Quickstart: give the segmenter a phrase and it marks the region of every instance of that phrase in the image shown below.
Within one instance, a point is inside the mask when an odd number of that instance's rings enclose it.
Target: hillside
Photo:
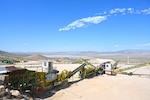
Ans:
[[[17,60],[22,58],[23,56],[24,55],[19,55],[7,52],[3,51],[0,50],[0,60],[6,59],[9,60]]]
[[[36,54],[32,55],[31,53],[31,55],[21,54],[16,54],[3,51],[0,51],[0,60],[10,60],[11,61],[15,60],[16,61],[25,60],[29,61],[27,60],[47,60],[50,58],[40,55]]]
[[[43,53],[41,52],[37,53],[31,52],[33,53],[11,53],[3,51],[0,51],[0,60],[19,60],[21,59],[26,61],[33,60],[49,60],[61,62],[67,62],[71,63],[78,62],[79,58],[86,58],[84,59],[93,58],[108,59],[112,59],[116,61],[116,60],[120,60],[120,63],[127,63],[127,61],[128,59],[131,64],[134,63],[142,63],[149,62],[150,60],[150,51],[144,50],[121,50],[123,51],[111,52],[99,52],[93,51],[71,52],[57,52]]]
[[[38,54],[34,54],[29,56],[24,57],[24,60],[48,60],[49,58]]]

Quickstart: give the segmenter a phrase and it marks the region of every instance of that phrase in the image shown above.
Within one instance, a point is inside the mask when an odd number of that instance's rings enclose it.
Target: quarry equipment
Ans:
[[[79,74],[81,78],[86,78],[98,75],[99,73],[100,75],[99,71],[100,73],[100,68],[95,66],[83,59],[79,59],[82,60],[80,61],[86,64],[88,66],[86,66],[80,70],[80,74]]]
[[[101,74],[102,76],[102,74],[106,74],[115,75],[117,71],[118,70],[117,65],[119,62],[120,61],[116,61],[112,66],[111,62],[105,62],[99,65],[100,66],[95,66],[92,64],[83,59],[80,60],[88,65],[88,67],[87,65],[84,69],[85,73],[85,77],[88,77],[89,76]]]
[[[95,76],[99,74],[103,74],[109,69],[105,68],[110,64],[112,68],[112,65],[109,63],[108,62],[96,67],[97,66],[95,66],[83,59],[80,60],[83,62],[79,67],[78,67],[72,71],[63,70],[61,73],[53,68],[53,63],[51,62],[45,61],[47,62],[42,62],[42,66],[41,67],[43,68],[42,72],[40,72],[29,70],[23,68],[19,68],[12,66],[6,67],[5,66],[5,71],[1,71],[2,70],[4,70],[4,68],[2,69],[0,69],[1,72],[0,73],[0,77],[3,77],[3,82],[4,86],[10,90],[18,90],[22,93],[37,94],[35,95],[41,94],[48,90],[52,89],[55,87],[61,86],[66,83],[68,83],[69,78],[70,78],[75,74],[78,72],[81,79],[87,78]],[[117,67],[117,64],[116,65]]]
[[[41,94],[45,92],[43,91],[49,90],[53,88],[61,85],[66,82],[68,82],[68,79],[71,77],[85,66],[87,65],[85,63],[75,69],[76,70],[70,71],[64,70],[59,74],[58,75],[58,71],[53,69],[50,62],[46,62],[44,67],[47,66],[48,66],[48,71],[46,72],[38,72],[25,69],[21,68],[17,68],[13,66],[7,67],[6,68],[7,72],[6,70],[5,73],[1,73],[1,75],[0,76],[5,75],[4,82],[5,86],[11,90],[18,90],[22,93],[26,93],[27,92],[31,94]]]
[[[24,68],[20,68],[12,66],[0,67],[0,98],[6,95],[12,95],[16,97],[17,98],[23,97],[28,98],[27,95],[22,95],[27,93],[36,95],[43,94],[45,91],[50,90],[56,87],[58,87],[62,88],[63,85],[67,83],[68,84],[70,80],[69,79],[78,72],[79,72],[79,76],[81,79],[94,77],[95,76],[104,74],[115,75],[119,73],[121,74],[130,75],[142,75],[148,77],[150,77],[150,75],[142,74],[135,74],[132,72],[128,73],[124,71],[135,68],[139,68],[146,65],[147,64],[141,64],[134,66],[126,68],[121,69],[117,67],[117,65],[119,61],[117,61],[113,64],[110,62],[105,62],[97,66],[94,65],[90,63],[86,60],[84,59],[80,59],[82,63],[79,67],[76,68],[72,71],[64,70],[61,72],[58,71],[53,68],[53,63],[48,61],[42,62],[42,65],[39,66],[42,68],[42,71],[40,72],[29,70]],[[13,93],[17,92],[16,93],[16,94]]]
[[[130,67],[122,68],[122,70],[119,66],[118,68],[117,66],[119,62],[119,60],[117,61],[113,64],[110,64],[112,63],[108,61],[108,62],[101,63],[99,66],[95,66],[92,64],[83,59],[81,59],[81,61],[87,64],[88,66],[89,64],[90,69],[88,69],[87,65],[84,69],[84,70],[86,73],[85,72],[85,77],[90,76],[91,76],[90,72],[91,73],[94,75],[102,74],[100,75],[104,74],[111,75],[121,74],[128,75],[132,76],[131,75],[145,76],[149,77],[150,75],[150,74],[134,74],[135,71],[140,68],[146,66],[150,64],[149,62],[147,63],[138,64]],[[130,69],[135,69],[134,71],[130,72],[125,72],[128,70],[132,70]]]
[[[150,62],[148,62],[147,65],[150,65]]]
[[[84,68],[86,65],[86,63],[83,63],[83,64],[75,69],[76,70],[71,71],[67,74],[66,78],[69,78],[82,69],[84,69]],[[82,76],[85,74],[83,73],[80,74],[84,74]]]

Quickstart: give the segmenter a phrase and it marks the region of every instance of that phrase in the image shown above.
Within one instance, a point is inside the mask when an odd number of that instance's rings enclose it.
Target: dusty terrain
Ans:
[[[69,81],[71,82],[69,85],[69,87],[62,89],[58,90],[54,89],[55,90],[50,90],[43,96],[36,98],[37,100],[41,99],[42,100],[93,100],[100,100],[98,99],[105,100],[149,100],[150,98],[150,87],[149,82],[150,84],[150,76],[141,76],[136,75],[130,76],[126,75],[118,74],[115,76],[106,75],[102,75],[91,78],[78,81],[78,72],[75,76],[71,77]],[[76,68],[82,64],[55,64],[54,62],[53,67],[61,72],[61,71],[65,69],[69,71],[73,71]],[[150,75],[150,66],[147,66],[139,68],[126,71],[128,72],[132,72],[135,74],[148,74]],[[121,68],[129,67],[134,65],[119,64],[118,66],[121,66]],[[39,71],[43,69],[35,67],[29,69],[37,70],[38,69]],[[95,63],[94,66],[99,65]],[[92,61],[94,60],[89,60]]]
[[[98,99],[105,100],[149,100],[150,98],[150,84],[149,86],[150,80],[150,76],[131,76],[119,74],[115,76],[104,75],[100,76],[97,76],[93,78],[86,79],[79,81],[75,82],[68,87],[64,89],[62,89],[58,91],[49,91],[49,93],[54,92],[56,92],[50,97],[46,98],[42,98],[40,99],[49,100],[93,100],[100,100]],[[136,70],[134,73],[143,74],[150,74],[150,66],[146,66]],[[69,69],[72,70],[79,65],[70,65]],[[71,77],[71,81],[75,81],[77,77],[75,75],[72,79]],[[65,67],[66,66],[62,65],[64,67],[60,67],[57,65],[58,67],[56,68],[60,69]],[[67,67],[66,68],[67,70]]]
[[[91,78],[78,81],[76,80],[78,79],[77,75],[71,77],[69,81],[71,82],[69,85],[69,87],[62,89],[56,91],[56,89],[52,90],[50,90],[45,94],[40,97],[39,97],[34,100],[93,100],[100,100],[98,99],[105,100],[149,100],[150,98],[150,84],[149,86],[150,80],[150,76],[138,76],[139,75],[132,76],[117,74],[116,76],[104,75],[102,75]],[[82,64],[53,64],[54,68],[55,68],[61,72],[62,70],[66,69],[71,71],[81,65]],[[150,66],[147,66],[143,67],[136,69],[129,70],[128,72],[133,72],[136,74],[148,74],[150,75]],[[128,67],[131,65],[120,65],[124,67]],[[35,70],[36,68],[30,68]],[[40,68],[37,68],[39,69],[41,70]]]
[[[40,97],[36,98],[38,100],[87,100],[115,100],[150,100],[150,76],[142,75],[142,76],[137,75],[131,76],[119,74],[115,75],[117,76],[102,75],[91,78],[82,80],[80,81],[76,81],[78,80],[78,76],[76,75],[70,78],[70,80],[69,87],[63,89],[57,90],[56,89],[47,91],[48,92]],[[92,63],[97,66],[96,62],[98,61],[93,60],[93,58],[103,58],[107,59],[120,60],[119,67],[122,68],[128,67],[133,65],[150,61],[150,53],[141,53],[141,54],[137,56],[137,54],[133,53],[125,53],[121,54],[96,54],[93,56],[89,56],[92,58],[91,63]],[[50,58],[50,60],[57,62],[55,63],[54,63],[53,67],[61,72],[61,71],[65,69],[71,71],[81,65],[82,64],[77,63],[79,58],[72,59],[68,58],[67,59],[61,58],[61,59],[56,58],[54,59]],[[28,64],[21,63],[14,65],[18,67],[28,68],[29,70],[33,70],[42,71],[42,69],[39,65],[41,64],[36,60],[37,61],[29,61]],[[150,66],[140,67],[142,68],[133,69],[126,72],[132,72],[135,74],[148,74],[150,75]],[[27,58],[33,58],[30,60],[34,60],[36,57],[38,60],[42,60],[38,58],[43,58],[43,56],[32,56]],[[127,59],[129,55],[130,57],[130,65],[128,64],[127,66]],[[6,56],[2,55],[2,57],[9,58]],[[29,66],[31,65],[32,67]]]

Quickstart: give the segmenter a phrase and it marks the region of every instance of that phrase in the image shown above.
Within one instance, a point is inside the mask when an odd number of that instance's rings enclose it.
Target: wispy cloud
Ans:
[[[127,13],[132,13],[130,14],[134,13],[134,8],[127,8]]]
[[[147,43],[143,44],[138,44],[137,46],[143,47],[150,46],[150,43]]]
[[[98,24],[107,19],[107,18],[112,16],[113,15],[117,16],[117,14],[123,14],[121,15],[132,14],[146,14],[144,15],[150,14],[150,8],[140,10],[136,10],[133,8],[114,8],[116,9],[111,9],[111,10],[107,12],[108,11],[103,11],[96,16],[83,18],[79,19],[76,20],[64,27],[59,29],[59,31],[66,31],[71,29],[75,29],[78,28],[83,27],[87,24],[89,23],[94,24]]]
[[[90,17],[79,19],[71,23],[65,27],[64,28],[60,28],[59,31],[68,30],[77,28],[85,26],[85,24],[89,23],[96,24],[97,24],[107,19],[107,17],[105,16],[93,16],[95,17]]]
[[[116,44],[114,47],[117,48],[120,46]]]
[[[142,10],[141,9],[141,13],[148,14],[150,14],[150,8]]]
[[[133,8],[117,8],[110,10],[109,14],[110,13],[111,14],[115,14],[120,13],[125,15],[126,14],[130,14],[128,13],[133,14],[150,14],[150,8],[140,10],[136,10]]]
[[[126,11],[126,8],[117,8],[110,10],[110,14],[123,13]]]

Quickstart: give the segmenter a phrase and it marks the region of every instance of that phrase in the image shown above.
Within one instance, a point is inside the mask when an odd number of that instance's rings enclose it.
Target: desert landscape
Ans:
[[[53,95],[50,97],[42,98],[35,98],[38,100],[38,99],[49,100],[89,100],[93,99],[96,100],[100,99],[105,100],[143,100],[149,100],[150,96],[150,89],[149,85],[150,79],[150,66],[146,66],[138,69],[134,69],[135,72],[133,73],[140,74],[147,74],[145,75],[133,75],[133,76],[118,74],[116,76],[106,75],[102,75],[91,78],[86,79],[79,81],[77,81],[77,79],[79,80],[77,76],[73,76],[70,80],[69,86],[63,89],[58,90],[56,89],[47,92]],[[70,66],[72,68],[66,67],[62,67],[69,70],[71,70],[75,69],[75,65],[67,65],[66,63],[66,66]],[[129,70],[129,72],[132,72],[134,70]],[[62,70],[62,68],[58,68],[58,69]],[[59,66],[64,66],[62,65],[61,65]],[[47,94],[48,93],[44,94],[47,95]],[[76,66],[78,66],[77,64]]]
[[[135,76],[127,76],[123,75],[111,76],[107,76],[103,75],[105,76],[98,76],[94,78],[90,79],[85,79],[79,82],[72,84],[69,88],[63,89],[55,93],[52,97],[44,99],[47,100],[67,100],[65,99],[72,100],[92,100],[92,99],[96,100],[100,99],[105,100],[142,100],[149,100],[150,96],[150,89],[149,87],[150,77],[146,78]]]
[[[150,100],[150,24],[150,0],[0,0],[0,76],[0,100]]]
[[[150,89],[149,85],[150,79],[150,66],[148,61],[150,61],[150,54],[149,52],[131,52],[131,51],[119,53],[96,53],[94,52],[78,54],[70,54],[65,55],[65,53],[59,57],[60,53],[56,56],[52,55],[50,56],[40,55],[42,54],[37,55],[33,54],[34,55],[25,54],[27,55],[13,54],[9,53],[1,51],[1,55],[5,55],[6,56],[1,56],[1,59],[5,59],[8,58],[7,56],[11,57],[13,55],[13,59],[17,60],[21,59],[22,62],[18,62],[13,64],[15,66],[19,68],[25,68],[29,70],[37,71],[38,72],[42,72],[42,68],[40,67],[43,60],[44,61],[49,61],[53,62],[53,68],[59,71],[60,74],[63,70],[65,70],[72,71],[77,68],[81,65],[80,58],[88,59],[87,60],[87,61],[95,66],[97,66],[104,62],[110,61],[112,64],[119,60],[121,61],[117,65],[119,69],[123,69],[138,65],[142,63],[145,63],[145,65],[140,67],[128,70],[123,71],[127,73],[133,72],[133,75],[128,75],[119,73],[115,75],[110,75],[106,74],[95,76],[90,78],[80,79],[79,76],[79,72],[76,73],[76,74],[69,78],[67,86],[63,87],[63,86],[58,88],[58,87],[51,89],[40,95],[32,95],[32,98],[36,100],[89,100],[93,99],[112,100],[112,99],[119,100],[149,100],[150,96]],[[9,66],[9,64],[3,63],[1,61],[1,66]],[[12,58],[7,59],[12,61]],[[136,56],[137,53],[140,55]],[[130,56],[130,59],[127,57]],[[22,61],[24,60],[25,62]]]

